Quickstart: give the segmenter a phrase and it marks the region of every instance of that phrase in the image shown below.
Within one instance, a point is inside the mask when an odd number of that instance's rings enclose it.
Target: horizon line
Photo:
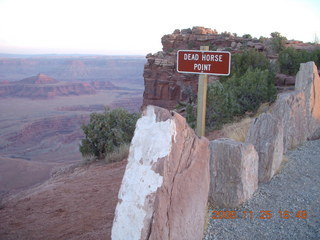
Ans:
[[[16,57],[21,56],[98,56],[119,57],[123,56],[138,57],[144,57],[147,55],[141,54],[129,54],[131,53],[125,54],[126,53],[112,54],[94,53],[12,53],[0,52],[0,57],[8,57],[13,56],[11,57],[18,56]]]

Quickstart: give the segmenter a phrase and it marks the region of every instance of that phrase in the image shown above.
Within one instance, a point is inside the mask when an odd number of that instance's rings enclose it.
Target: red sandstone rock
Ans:
[[[148,106],[139,120],[131,144],[127,167],[125,173],[119,193],[119,200],[116,210],[112,233],[112,240],[127,239],[159,239],[163,240],[172,239],[203,239],[203,227],[209,187],[209,152],[207,139],[197,137],[192,129],[190,129],[184,118],[178,114],[156,107]]]

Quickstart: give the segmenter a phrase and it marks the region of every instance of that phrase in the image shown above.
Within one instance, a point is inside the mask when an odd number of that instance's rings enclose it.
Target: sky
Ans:
[[[262,36],[269,37],[271,32],[278,32],[290,39],[301,40],[307,42],[315,42],[315,35],[320,40],[320,0],[196,0],[68,0],[0,0],[0,53],[37,54],[47,53],[60,54],[99,54],[122,55],[144,55],[157,52],[162,50],[161,39],[163,35],[172,33],[176,29],[183,29],[198,26],[215,29],[219,32],[226,32],[236,33],[241,36],[247,33],[258,38]]]

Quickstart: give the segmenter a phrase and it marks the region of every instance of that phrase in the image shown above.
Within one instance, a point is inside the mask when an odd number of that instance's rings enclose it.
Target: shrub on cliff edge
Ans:
[[[134,133],[136,121],[138,120],[139,114],[135,113],[131,114],[123,109],[115,109],[111,111],[107,109],[102,113],[92,113],[90,116],[90,121],[87,125],[83,125],[82,129],[85,135],[85,139],[82,140],[79,149],[83,157],[92,157],[99,160],[104,159],[113,152],[118,151],[121,146],[130,143]]]
[[[268,70],[254,69],[250,68],[242,75],[234,75],[222,83],[216,82],[208,86],[207,101],[207,112],[206,117],[207,127],[212,128],[220,128],[222,124],[233,121],[236,116],[243,116],[247,112],[254,112],[257,110],[261,103],[273,101],[276,95],[276,89],[273,82],[273,74]]]

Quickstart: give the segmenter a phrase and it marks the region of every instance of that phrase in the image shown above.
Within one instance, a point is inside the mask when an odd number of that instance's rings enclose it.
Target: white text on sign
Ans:
[[[202,54],[202,58],[201,56],[202,61],[220,62],[224,61],[222,59],[223,55],[218,55],[220,54],[215,55],[211,54]],[[199,64],[195,63],[194,66],[193,70],[206,71],[210,71],[211,67],[211,64]],[[184,56],[184,60],[195,61],[199,60],[199,54],[185,53]]]
[[[210,71],[211,67],[211,64],[194,64],[194,70],[205,71]]]
[[[224,61],[222,59],[223,55],[219,55],[218,53],[218,55],[208,54],[203,54],[202,57],[202,61],[209,61],[216,62],[220,62]],[[184,54],[184,60],[188,60],[192,61],[192,60],[196,61],[199,60],[199,54],[195,54],[188,53]]]

